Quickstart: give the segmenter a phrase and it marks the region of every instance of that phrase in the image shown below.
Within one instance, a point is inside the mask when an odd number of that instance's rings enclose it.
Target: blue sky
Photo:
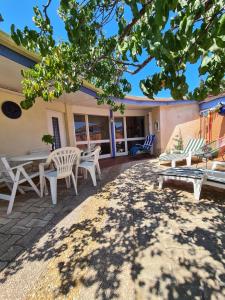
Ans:
[[[10,27],[13,22],[16,26],[16,27],[21,29],[25,26],[33,27],[32,17],[33,15],[33,6],[45,4],[48,0],[0,0],[0,11],[5,21],[0,23],[0,29],[10,34]],[[135,76],[129,75],[128,74],[127,79],[132,83],[132,89],[131,94],[134,95],[141,96],[142,92],[139,87],[139,81],[149,75],[154,74],[158,70],[157,66],[153,64],[149,64],[149,65]],[[51,5],[49,9],[49,16],[51,17],[52,23],[54,27],[55,35],[56,39],[65,39],[66,35],[64,29],[63,23],[57,15],[57,11],[59,0],[53,0]],[[197,75],[197,65],[189,65],[186,73],[187,75],[187,80],[190,87],[192,90],[197,84],[198,86],[199,79]],[[164,90],[159,93],[156,97],[170,97],[170,91]],[[108,35],[112,34],[115,29],[112,25],[106,27]]]

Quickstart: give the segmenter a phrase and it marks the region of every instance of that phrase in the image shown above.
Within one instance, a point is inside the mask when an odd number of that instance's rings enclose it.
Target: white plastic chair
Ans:
[[[100,180],[101,178],[101,172],[99,164],[99,157],[101,149],[101,147],[99,146],[97,146],[94,151],[87,155],[82,157],[79,166],[79,168],[81,168],[89,172],[91,176],[92,180],[94,186],[97,186],[96,175],[96,169]]]
[[[40,193],[37,187],[32,180],[32,178],[39,176],[39,172],[31,173],[27,173],[27,172],[24,167],[31,164],[33,162],[28,162],[12,167],[10,166],[8,161],[7,158],[2,156],[1,158],[0,156],[0,182],[5,184],[8,188],[10,190],[11,194],[4,194],[0,193],[0,199],[9,201],[9,204],[7,210],[7,214],[11,213],[16,195],[17,189],[22,194],[24,194],[25,189],[29,188],[27,187],[18,186],[26,182],[28,182],[32,189],[36,192],[39,197]]]
[[[49,156],[46,163],[40,163],[39,167],[40,173],[40,177],[41,197],[43,197],[44,189],[45,189],[47,194],[47,188],[45,178],[49,179],[52,199],[53,204],[57,204],[57,180],[65,178],[67,187],[68,189],[70,186],[70,178],[72,178],[73,183],[76,195],[77,195],[77,179],[78,167],[80,159],[80,149],[73,147],[65,147],[54,150]],[[48,168],[53,164],[55,169],[46,171],[43,169]],[[73,169],[75,165],[75,174],[74,176]]]

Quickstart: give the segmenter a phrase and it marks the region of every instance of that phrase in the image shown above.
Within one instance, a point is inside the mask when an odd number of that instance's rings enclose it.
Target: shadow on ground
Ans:
[[[34,245],[27,254],[8,267],[0,283],[2,283],[23,267],[24,260],[35,261],[51,261],[54,256],[52,267],[47,270],[36,291],[30,294],[30,298],[36,298],[42,295],[49,295],[53,298],[70,297],[78,294],[77,299],[203,299],[225,299],[225,252],[225,208],[223,200],[223,194],[209,190],[204,190],[203,199],[198,203],[193,202],[190,185],[182,185],[183,193],[180,189],[180,185],[173,186],[169,183],[162,191],[157,189],[157,165],[152,162],[140,162],[126,170],[96,195],[94,204],[98,202],[96,213],[91,212],[67,228],[62,228],[58,231],[53,228],[48,233],[48,239],[43,245],[38,247]]]

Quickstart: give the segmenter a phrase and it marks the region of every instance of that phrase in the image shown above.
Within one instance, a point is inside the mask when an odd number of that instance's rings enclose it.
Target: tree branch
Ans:
[[[148,0],[143,6],[141,10],[139,12],[137,16],[133,18],[131,22],[126,26],[123,32],[119,37],[118,42],[122,42],[125,37],[129,35],[133,27],[140,19],[146,12],[149,7],[149,5],[151,5],[153,1],[154,0]]]
[[[45,16],[46,20],[50,20],[47,13],[47,10],[50,5],[52,0],[48,0],[47,4],[45,5],[43,5],[43,12]]]
[[[127,70],[125,71],[132,75],[135,75],[136,74],[144,68],[153,58],[154,57],[150,56],[140,64],[138,65],[137,69],[133,71],[129,70]]]

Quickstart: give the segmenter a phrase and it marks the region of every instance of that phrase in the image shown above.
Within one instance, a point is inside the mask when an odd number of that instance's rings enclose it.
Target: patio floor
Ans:
[[[60,189],[58,205],[53,207],[49,196],[41,200],[31,193],[17,199],[13,213],[7,217],[1,206],[0,231],[0,266],[5,269],[0,273],[0,299],[122,299],[225,299],[225,209],[224,192],[204,187],[201,201],[197,203],[193,200],[191,185],[168,184],[164,190],[157,190],[157,177],[155,173],[159,168],[157,159],[146,159],[118,164],[116,160],[104,163],[102,187],[96,189],[82,182],[79,195],[75,198],[72,190]]]

